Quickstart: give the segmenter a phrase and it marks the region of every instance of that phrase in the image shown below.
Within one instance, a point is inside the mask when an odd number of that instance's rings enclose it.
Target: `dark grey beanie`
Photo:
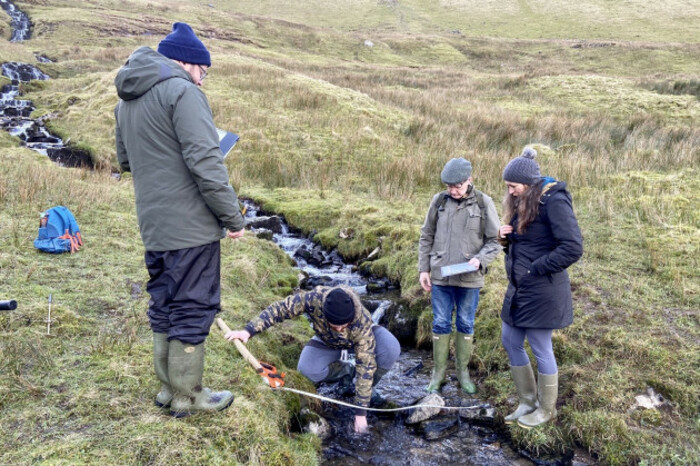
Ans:
[[[461,157],[459,158],[454,158],[446,163],[441,173],[441,179],[443,183],[451,185],[462,183],[470,177],[472,172],[472,167],[471,162]]]
[[[538,153],[533,149],[526,146],[521,155],[510,161],[505,168],[503,174],[503,180],[508,182],[532,185],[538,182],[541,177],[539,165],[534,159]]]

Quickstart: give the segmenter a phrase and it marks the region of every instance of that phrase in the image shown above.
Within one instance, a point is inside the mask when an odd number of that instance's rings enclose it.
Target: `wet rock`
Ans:
[[[307,290],[315,288],[317,286],[331,286],[335,282],[331,277],[327,276],[309,276],[304,280],[300,283],[300,287]]]
[[[326,419],[307,408],[302,408],[299,414],[302,433],[310,433],[317,436],[322,440],[329,438],[332,432],[330,425]]]
[[[302,259],[310,265],[317,267],[322,267],[332,265],[332,260],[326,258],[322,250],[316,247],[309,249],[304,246],[296,250],[294,254],[294,257]]]
[[[416,405],[430,405],[425,407],[418,407],[410,414],[406,420],[406,424],[415,424],[435,416],[440,413],[442,407],[446,405],[442,397],[436,393],[428,395],[419,401]]]
[[[281,217],[277,216],[258,216],[260,217],[255,217],[248,220],[247,227],[251,228],[262,229],[266,229],[278,234],[282,233],[282,221]]]
[[[462,406],[466,406],[472,409],[463,409],[459,410],[459,417],[466,420],[471,424],[475,424],[485,426],[492,427],[496,425],[496,416],[497,414],[496,409],[487,403],[483,403],[477,400],[463,402]]]
[[[417,314],[411,312],[405,305],[398,303],[394,303],[386,309],[384,317],[385,326],[399,341],[403,345],[415,346],[416,341],[416,331],[418,318]]]
[[[262,228],[264,229],[260,229],[255,232],[255,236],[258,238],[270,241],[273,241],[274,235],[274,233],[270,230],[266,229]]]
[[[315,248],[311,253],[307,261],[310,265],[318,267],[323,267],[331,265],[332,261],[326,259],[322,251]]]
[[[445,438],[451,436],[459,430],[459,420],[457,416],[450,416],[437,419],[428,420],[421,422],[420,427],[421,430],[425,439],[433,441]]]

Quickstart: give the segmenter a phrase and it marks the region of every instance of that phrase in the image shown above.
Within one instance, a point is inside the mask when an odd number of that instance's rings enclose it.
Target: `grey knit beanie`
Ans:
[[[461,157],[459,158],[454,158],[446,163],[441,173],[441,179],[444,184],[455,185],[464,182],[471,176],[472,168],[471,162]]]
[[[541,177],[539,165],[534,159],[538,153],[533,149],[526,146],[521,155],[510,161],[505,168],[503,174],[503,180],[510,182],[531,185],[536,184]]]

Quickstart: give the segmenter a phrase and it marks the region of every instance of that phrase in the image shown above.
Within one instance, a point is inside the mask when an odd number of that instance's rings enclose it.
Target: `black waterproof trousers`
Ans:
[[[148,315],[152,331],[158,333],[167,333],[168,340],[177,339],[184,343],[195,345],[202,343],[208,335],[216,314],[220,311],[220,243],[218,241],[201,246],[170,251],[145,251],[145,261],[150,278],[147,285],[147,290],[151,297],[149,304]]]

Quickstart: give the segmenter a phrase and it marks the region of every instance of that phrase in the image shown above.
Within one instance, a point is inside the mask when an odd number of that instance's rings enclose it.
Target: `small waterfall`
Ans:
[[[29,148],[49,157],[53,161],[62,166],[75,167],[93,168],[93,163],[89,153],[82,150],[74,149],[65,146],[61,138],[51,134],[45,126],[45,121],[49,115],[36,119],[29,118],[35,107],[31,101],[18,99],[21,83],[26,83],[32,80],[48,80],[50,77],[37,68],[29,64],[14,62],[8,62],[1,65],[2,74],[11,80],[11,84],[5,85],[0,90],[0,127],[22,140],[22,144]],[[0,0],[0,5],[11,17],[12,37],[11,41],[18,42],[29,39],[31,26],[28,16],[7,0]],[[37,60],[44,63],[52,61],[43,55],[37,55]]]
[[[8,0],[0,0],[0,8],[6,11],[11,18],[11,23],[12,33],[10,41],[13,42],[18,42],[30,39],[31,25],[29,18],[25,13],[21,11],[12,3]]]

